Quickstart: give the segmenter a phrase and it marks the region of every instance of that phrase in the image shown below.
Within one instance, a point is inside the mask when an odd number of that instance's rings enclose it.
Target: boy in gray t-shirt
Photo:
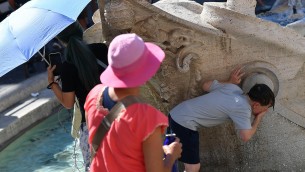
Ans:
[[[209,92],[209,93],[183,102],[179,104],[170,111],[169,120],[171,130],[175,133],[180,140],[183,146],[183,150],[181,158],[179,160],[185,163],[185,171],[199,171],[200,167],[199,152],[199,135],[197,130],[201,127],[212,127],[221,124],[230,119],[234,122],[236,130],[239,130],[239,134],[242,140],[246,142],[251,138],[256,131],[257,127],[265,113],[266,113],[269,107],[274,107],[275,98],[271,89],[266,84],[257,84],[251,88],[248,94],[244,94],[240,87],[236,86],[241,82],[241,78],[244,74],[241,70],[241,68],[236,68],[231,74],[229,81],[225,82],[220,82],[216,80],[212,81],[208,81],[203,84],[203,90]],[[251,117],[252,113],[255,117],[251,124]]]

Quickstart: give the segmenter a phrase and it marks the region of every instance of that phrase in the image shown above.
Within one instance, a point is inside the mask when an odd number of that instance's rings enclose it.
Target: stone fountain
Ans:
[[[88,43],[99,42],[104,42],[108,43],[118,34],[131,32],[140,35],[144,40],[158,44],[166,52],[166,58],[157,74],[143,89],[144,94],[154,106],[166,113],[174,106],[182,101],[202,94],[201,85],[203,81],[213,79],[226,80],[233,68],[239,65],[243,66],[246,73],[241,86],[246,93],[254,83],[265,83],[271,87],[277,96],[275,109],[270,111],[264,118],[255,136],[247,143],[241,142],[235,132],[234,126],[231,121],[219,126],[200,130],[200,141],[202,171],[305,171],[305,165],[305,80],[305,35],[289,26],[285,27],[258,17],[254,13],[257,0],[227,0],[227,2],[207,2],[201,5],[193,1],[183,0],[166,0],[151,4],[144,0],[115,0],[107,1],[99,0],[100,6],[100,12],[96,12],[93,18],[95,24],[85,32],[85,39]]]

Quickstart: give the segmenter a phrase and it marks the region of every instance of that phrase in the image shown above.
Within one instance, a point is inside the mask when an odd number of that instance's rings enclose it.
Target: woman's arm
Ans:
[[[164,152],[162,146],[163,146],[162,141],[162,136],[161,127],[158,127],[143,143],[143,150],[145,162],[146,171],[149,172],[170,172],[175,161],[177,159],[181,156],[182,148],[181,149],[182,146],[180,142],[179,144],[179,140],[177,140],[171,144],[169,145],[166,157],[164,159]]]
[[[74,105],[75,101],[75,92],[63,92],[57,83],[53,83],[50,87],[53,91],[55,95],[59,101],[64,107],[68,109],[72,109]],[[48,82],[50,83],[54,82],[54,78],[53,71],[55,70],[56,66],[55,64],[53,67],[49,66],[48,69]]]

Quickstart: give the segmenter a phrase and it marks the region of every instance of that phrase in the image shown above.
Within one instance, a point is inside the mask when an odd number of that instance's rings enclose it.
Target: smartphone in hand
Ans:
[[[55,64],[56,66],[56,67],[54,71],[53,72],[54,76],[59,76],[61,72],[62,64],[61,54],[60,52],[56,52],[54,53],[50,53],[49,56],[49,61],[52,68]]]
[[[163,145],[168,145],[175,141],[176,137],[176,134],[172,133],[171,134],[167,134],[165,135],[165,139]]]
[[[167,134],[165,135],[165,139],[163,143],[163,145],[169,145],[175,141],[176,139],[176,134],[174,133],[170,133],[172,134]],[[177,160],[176,160],[173,165],[171,172],[176,172],[180,171],[178,169],[178,164]],[[164,156],[166,156],[165,154]]]

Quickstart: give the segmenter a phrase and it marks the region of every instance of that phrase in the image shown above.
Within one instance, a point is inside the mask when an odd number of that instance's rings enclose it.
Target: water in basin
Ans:
[[[61,172],[84,171],[82,155],[78,145],[70,135],[71,123],[71,116],[67,110],[61,109],[57,114],[52,115],[42,122],[25,133],[3,150],[0,153],[0,171],[3,172]]]

